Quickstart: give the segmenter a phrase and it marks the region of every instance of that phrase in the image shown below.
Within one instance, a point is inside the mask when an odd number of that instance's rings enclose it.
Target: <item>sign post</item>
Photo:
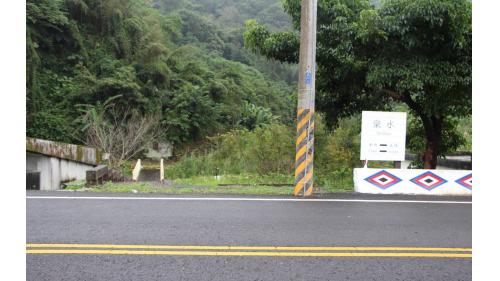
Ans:
[[[302,0],[301,5],[300,53],[299,58],[298,104],[297,111],[297,132],[296,147],[295,170],[295,181],[294,196],[300,196],[298,195],[308,196],[312,194],[313,190],[313,168],[314,146],[314,119],[315,97],[316,47],[316,28],[317,0]]]
[[[361,144],[360,159],[364,161],[368,160],[405,161],[406,127],[406,112],[385,112],[363,111],[362,116]]]

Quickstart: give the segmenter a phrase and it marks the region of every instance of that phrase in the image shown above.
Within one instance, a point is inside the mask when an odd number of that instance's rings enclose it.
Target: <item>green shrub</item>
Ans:
[[[212,149],[209,153],[199,155],[193,154],[187,155],[176,163],[166,167],[166,176],[170,178],[185,178],[201,176],[251,174],[266,175],[283,175],[287,178],[293,177],[294,169],[295,145],[295,127],[288,126],[281,124],[274,123],[260,126],[251,131],[245,129],[232,131],[209,139],[212,141]],[[326,130],[321,117],[317,116],[315,122],[316,126],[315,139],[315,185],[335,189],[352,189],[352,169],[360,165],[359,156],[360,134],[360,118],[352,118],[341,121],[339,127],[332,132]]]
[[[345,189],[353,187],[352,176],[353,168],[360,166],[359,156],[360,144],[360,136],[361,124],[359,116],[348,119],[344,119],[339,122],[339,126],[332,132],[326,131],[323,127],[323,123],[319,122],[316,135],[315,169],[317,177],[315,178],[316,186],[321,186],[339,188]]]
[[[251,173],[264,174],[274,173],[287,174],[291,173],[293,168],[294,146],[294,132],[291,128],[281,124],[273,123],[275,124],[263,125],[258,127],[252,131],[244,129],[240,130],[236,130],[211,138],[213,145],[212,151],[204,155],[197,155],[193,154],[183,157],[180,161],[173,165],[167,167],[166,172],[167,177],[182,178],[200,175],[231,174]]]

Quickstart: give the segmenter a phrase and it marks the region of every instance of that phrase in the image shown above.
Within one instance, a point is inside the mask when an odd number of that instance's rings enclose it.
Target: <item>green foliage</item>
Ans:
[[[318,185],[323,186],[341,188],[349,188],[353,186],[352,180],[353,168],[360,165],[359,157],[361,124],[361,119],[357,115],[356,117],[341,120],[338,127],[332,132],[328,131],[324,128],[319,127],[315,136],[316,143],[315,160],[315,170],[317,174]],[[320,121],[320,126],[323,126]]]
[[[239,122],[240,125],[250,130],[254,129],[258,126],[275,122],[278,120],[277,116],[273,116],[273,115],[270,109],[262,107],[246,102],[244,105],[244,110],[243,110],[241,118]]]
[[[290,186],[291,191],[293,191],[293,184],[294,180],[293,175],[273,174],[259,175],[261,174],[249,174],[244,173],[236,175],[221,175],[213,176],[215,175],[203,176],[195,176],[187,178],[176,178],[174,183],[181,184],[200,186],[232,186],[236,185],[243,186],[253,186],[253,187],[269,185],[275,186],[279,186],[282,188],[285,186]]]
[[[66,97],[75,86],[72,79],[57,74],[51,71],[47,71],[36,75],[40,82],[37,82],[36,89],[28,92],[26,108],[27,110],[27,133],[28,136],[37,136],[41,138],[65,142],[70,142],[73,138],[72,117],[73,110],[68,103]],[[43,92],[48,94],[44,96],[40,95]]]
[[[362,110],[387,110],[390,100],[403,103],[421,120],[425,133],[426,141],[424,158],[428,168],[435,167],[437,155],[457,147],[457,141],[447,142],[446,137],[452,137],[455,124],[454,119],[471,115],[472,50],[471,2],[467,0],[386,0],[371,6],[368,0],[326,0],[318,2],[317,44],[317,108],[326,114],[326,122],[333,127],[340,118],[355,114]],[[245,34],[245,43],[249,49],[273,59],[288,62],[298,61],[298,43],[293,31],[282,33],[272,33],[256,22],[249,22]],[[284,5],[285,11],[292,16],[295,30],[300,28],[300,0],[285,0]]]
[[[208,178],[196,178],[198,179],[188,181],[182,180],[177,184],[177,182],[172,186],[167,186],[159,184],[144,182],[118,182],[120,183],[107,182],[100,186],[96,186],[88,188],[85,187],[84,183],[76,181],[67,183],[65,189],[70,190],[78,190],[94,192],[117,192],[122,193],[126,192],[141,193],[156,193],[179,194],[236,194],[259,195],[289,195],[293,193],[293,187],[277,187],[261,185],[255,185],[246,187],[222,186],[216,186],[212,184],[205,184]]]
[[[465,136],[456,129],[459,123],[459,119],[454,119],[448,118],[443,124],[443,140],[440,144],[439,151],[439,156],[444,156],[454,152],[458,150],[458,148],[466,144],[466,140]],[[420,119],[413,117],[415,116],[409,115],[408,125],[409,123],[407,134],[407,146],[408,150],[414,153],[421,155],[425,151],[426,147],[425,130],[422,123]]]
[[[254,20],[250,20],[246,22],[246,30],[244,34],[244,42],[245,46],[252,51],[271,58],[285,62],[296,63],[298,60],[298,55],[299,37],[297,33],[291,32],[280,32],[272,34],[269,32],[265,26],[259,24]]]
[[[259,25],[255,19],[251,19],[253,20],[249,20],[244,24],[247,30],[244,34],[245,47],[255,52],[260,51],[260,46],[263,46],[265,41],[269,36],[270,32],[263,25]]]
[[[457,130],[461,136],[463,136],[464,140],[465,140],[463,144],[458,148],[458,151],[463,152],[472,152],[472,117],[466,117],[460,119],[457,128]]]
[[[65,114],[57,111],[58,110],[51,110],[47,109],[49,110],[40,111],[30,117],[34,119],[33,120],[30,127],[27,130],[26,134],[29,136],[37,136],[37,138],[54,140],[64,142],[70,142],[73,138],[71,124],[71,120],[69,120]]]
[[[77,143],[83,137],[72,120],[77,120],[82,112],[73,109],[76,104],[100,105],[111,97],[120,96],[115,102],[117,107],[133,109],[144,115],[162,115],[162,125],[169,129],[161,136],[165,140],[182,143],[195,141],[239,127],[253,128],[259,124],[274,121],[290,122],[294,106],[294,88],[285,79],[294,78],[288,68],[277,63],[269,63],[241,48],[243,42],[241,27],[227,28],[221,24],[243,19],[229,18],[214,22],[209,2],[196,1],[88,0],[28,0],[27,5],[26,34],[27,72],[27,132],[29,136]],[[242,1],[240,7],[252,8]],[[243,12],[257,14],[258,10]]]
[[[191,138],[198,139],[213,131],[216,125],[217,113],[215,110],[213,101],[198,88],[200,87],[186,86],[172,96],[165,96],[165,101],[163,102],[165,109],[164,124],[169,128],[167,138],[174,141],[181,142],[188,140]]]
[[[187,155],[174,164],[166,166],[166,176],[173,179],[186,178],[188,182],[196,177],[222,175],[230,177],[232,175],[252,175],[257,174],[266,179],[268,184],[270,179],[276,179],[278,174],[282,176],[285,183],[293,184],[295,136],[295,130],[293,126],[286,126],[278,124],[271,124],[258,127],[252,131],[244,130],[237,130],[212,138],[212,145],[210,150],[206,153]],[[342,120],[338,128],[333,132],[326,130],[320,115],[316,119],[315,148],[315,185],[331,190],[345,189],[349,191],[352,187],[352,169],[360,165],[359,156],[360,132],[360,117]],[[265,181],[249,180],[249,183],[265,184]],[[233,180],[232,184],[244,182],[237,182]]]
[[[213,145],[212,151],[204,155],[191,155],[183,158],[171,168],[167,169],[169,175],[173,175],[177,178],[191,177],[197,175],[231,174],[250,173],[268,174],[271,173],[291,173],[293,167],[294,137],[293,130],[286,126],[276,123],[257,127],[254,131],[249,131],[245,129],[236,130],[211,138]]]
[[[291,19],[281,8],[281,1],[271,0],[254,0],[250,1],[244,0],[193,0],[175,1],[175,3],[171,0],[156,0],[156,2],[166,10],[179,9],[185,8],[191,11],[195,11],[200,14],[204,15],[219,28],[225,31],[244,26],[245,20],[254,18],[266,24],[276,31],[281,30],[291,25]]]
[[[193,0],[177,1],[173,3],[169,0],[155,0],[156,5],[170,16],[180,15],[183,19],[185,25],[182,29],[183,37],[178,39],[178,43],[193,43],[205,49],[217,52],[226,59],[240,62],[255,67],[260,71],[275,78],[284,79],[289,82],[296,82],[295,66],[280,63],[276,61],[268,61],[242,48],[243,42],[244,22],[249,19],[256,19],[265,24],[273,31],[287,30],[291,23],[291,18],[281,9],[281,0],[254,0],[250,1],[240,0]]]

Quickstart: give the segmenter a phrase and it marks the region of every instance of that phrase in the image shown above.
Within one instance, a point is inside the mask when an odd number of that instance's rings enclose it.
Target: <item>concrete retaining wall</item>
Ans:
[[[378,194],[419,194],[442,195],[472,195],[472,170],[433,170],[411,169],[384,169],[362,168],[356,168],[354,171],[354,183],[356,192]]]
[[[86,164],[44,155],[39,154],[27,153],[26,156],[26,169],[30,171],[40,171],[40,190],[56,190],[60,189],[63,182],[75,180],[86,180],[86,170],[93,168],[95,166]]]
[[[26,148],[27,152],[42,154],[51,157],[55,157],[68,160],[91,165],[98,165],[103,159],[101,151],[95,148],[72,144],[63,143],[52,141],[40,139],[28,138],[27,136],[26,141]]]

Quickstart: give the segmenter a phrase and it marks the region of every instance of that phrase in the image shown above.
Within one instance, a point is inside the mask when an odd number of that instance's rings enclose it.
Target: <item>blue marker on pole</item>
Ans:
[[[305,84],[310,86],[312,83],[312,75],[310,70],[307,70],[305,74]]]

